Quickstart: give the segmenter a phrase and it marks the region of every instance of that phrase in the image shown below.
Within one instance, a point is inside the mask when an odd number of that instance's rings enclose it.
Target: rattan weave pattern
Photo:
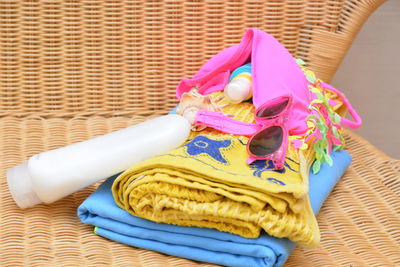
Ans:
[[[149,251],[130,247],[110,241],[95,235],[92,227],[80,223],[76,215],[77,206],[94,190],[95,186],[83,190],[50,205],[41,205],[25,210],[20,210],[14,203],[8,191],[5,176],[6,169],[20,163],[33,154],[83,140],[131,125],[145,119],[139,116],[129,119],[122,117],[107,118],[99,117],[65,119],[61,118],[45,119],[33,116],[26,118],[6,117],[0,119],[0,148],[1,154],[0,171],[0,266],[171,266],[212,266]],[[353,163],[326,202],[318,218],[321,230],[322,241],[319,248],[311,250],[297,248],[290,258],[286,266],[400,266],[400,209],[398,203],[400,192],[400,184],[398,180],[400,173],[400,161],[391,159],[380,152],[367,142],[349,131],[346,136],[349,151],[353,157]]]
[[[117,115],[148,115],[170,110],[176,103],[175,88],[181,78],[191,76],[209,58],[224,48],[238,43],[248,27],[257,27],[274,35],[296,56],[304,59],[320,78],[329,81],[342,59],[359,28],[372,11],[386,0],[316,0],[232,1],[210,0],[206,1],[158,0],[147,1],[93,0],[56,0],[52,1],[38,0],[0,0],[0,115],[28,116],[33,113],[46,117],[68,117],[78,115],[100,115],[109,117]]]
[[[33,154],[80,141],[133,124],[171,109],[176,103],[174,89],[181,78],[190,76],[210,57],[225,47],[238,43],[247,27],[257,27],[274,35],[296,56],[303,58],[319,77],[329,81],[363,22],[384,0],[339,0],[197,1],[167,0],[163,1],[73,0],[0,0],[0,266],[212,266],[130,247],[98,237],[92,233],[92,228],[79,222],[76,216],[76,208],[96,187],[87,188],[51,205],[42,205],[26,210],[17,209],[8,191],[5,178],[5,170],[22,162]],[[353,156],[353,164],[327,201],[318,218],[322,233],[322,246],[313,250],[295,249],[286,266],[400,266],[400,223],[399,194],[400,162],[386,156],[354,133],[348,132],[346,136],[349,150]]]

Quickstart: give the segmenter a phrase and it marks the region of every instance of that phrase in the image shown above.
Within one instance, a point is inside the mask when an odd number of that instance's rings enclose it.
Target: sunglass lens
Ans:
[[[269,105],[267,108],[261,109],[258,111],[256,115],[259,117],[273,117],[278,115],[282,112],[284,111],[284,110],[287,106],[289,102],[289,99],[287,98],[282,102],[280,102],[273,105]]]
[[[279,149],[282,143],[283,137],[283,131],[281,127],[277,126],[273,126],[265,129],[256,134],[252,139],[249,145],[249,149],[252,154],[258,156],[263,156],[274,152]]]

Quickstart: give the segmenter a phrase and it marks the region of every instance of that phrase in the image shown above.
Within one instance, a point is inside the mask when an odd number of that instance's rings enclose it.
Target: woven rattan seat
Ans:
[[[297,57],[302,57],[321,79],[330,80],[364,21],[385,0],[269,1],[82,1],[67,0],[53,1],[0,1],[0,227],[0,266],[180,266],[211,265],[165,255],[116,243],[94,235],[92,227],[80,223],[76,215],[77,206],[97,187],[92,186],[50,205],[41,205],[25,210],[18,209],[8,191],[5,175],[7,169],[23,162],[32,155],[119,129],[157,115],[164,114],[176,105],[175,88],[182,77],[190,77],[210,57],[226,47],[238,43],[247,27],[255,27],[273,34]],[[327,200],[318,217],[322,237],[321,246],[311,250],[296,248],[286,266],[400,266],[400,218],[399,193],[400,161],[390,158],[356,134],[346,130],[347,149],[353,155],[353,163]]]

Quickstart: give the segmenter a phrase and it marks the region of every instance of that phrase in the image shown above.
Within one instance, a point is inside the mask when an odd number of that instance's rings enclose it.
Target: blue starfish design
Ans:
[[[294,172],[298,172],[294,170],[293,170],[287,162],[284,163],[284,168],[279,170],[278,169],[274,169],[275,167],[272,161],[268,160],[258,160],[252,164],[251,163],[250,168],[256,171],[253,172],[253,175],[260,177],[262,177],[261,176],[263,172],[271,170],[278,173],[285,173],[287,168]],[[288,159],[292,161],[294,160]]]
[[[184,146],[187,147],[187,153],[192,156],[195,156],[201,154],[206,154],[213,158],[214,159],[222,163],[227,163],[227,162],[221,153],[220,149],[223,148],[227,147],[231,145],[232,141],[228,139],[224,140],[213,140],[208,138],[204,136],[196,136],[196,137]]]

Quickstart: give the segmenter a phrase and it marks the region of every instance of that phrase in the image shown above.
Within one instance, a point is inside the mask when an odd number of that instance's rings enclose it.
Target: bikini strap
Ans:
[[[247,123],[235,120],[221,113],[203,110],[198,110],[195,121],[195,125],[204,125],[229,134],[249,136],[253,135],[260,129],[260,125],[257,124]]]
[[[346,97],[337,89],[327,83],[323,82],[321,82],[321,87],[330,90],[334,92],[340,97],[347,108],[349,112],[349,113],[353,119],[353,121],[351,121],[343,117],[341,117],[341,123],[345,126],[354,129],[361,127],[362,121],[360,117]]]

